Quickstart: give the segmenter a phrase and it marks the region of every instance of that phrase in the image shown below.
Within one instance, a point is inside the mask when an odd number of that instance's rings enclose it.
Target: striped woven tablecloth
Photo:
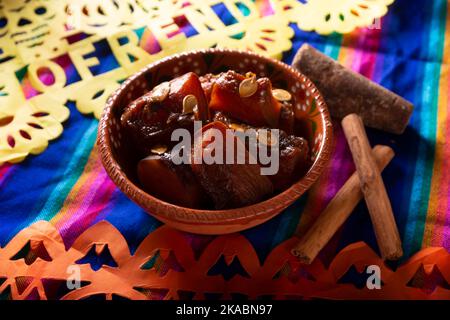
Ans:
[[[396,157],[383,174],[403,243],[405,254],[404,261],[424,247],[443,247],[450,251],[450,145],[449,97],[450,81],[450,3],[445,0],[396,0],[380,23],[381,28],[361,29],[346,35],[321,36],[315,33],[300,31],[296,25],[291,25],[295,32],[292,49],[284,54],[283,61],[290,63],[296,51],[303,43],[307,42],[345,65],[395,92],[414,103],[415,109],[409,126],[403,135],[397,136],[369,130],[371,144],[387,144],[394,148]],[[98,120],[81,115],[70,102],[70,117],[64,124],[64,131],[60,138],[50,143],[47,150],[38,156],[30,156],[20,164],[5,164],[0,167],[0,243],[2,248],[21,230],[40,220],[47,220],[58,229],[67,249],[81,233],[101,220],[107,220],[124,235],[132,252],[148,234],[160,228],[161,224],[124,196],[110,180],[101,164],[96,144]],[[313,189],[289,209],[267,223],[242,233],[254,247],[260,259],[264,259],[274,247],[292,236],[297,228],[301,232],[313,221],[355,169],[340,125],[335,123],[335,152],[329,166]],[[362,202],[344,226],[320,255],[321,260],[327,262],[346,246],[357,241],[364,241],[377,252],[377,246],[365,204]],[[192,245],[205,237],[189,236]]]

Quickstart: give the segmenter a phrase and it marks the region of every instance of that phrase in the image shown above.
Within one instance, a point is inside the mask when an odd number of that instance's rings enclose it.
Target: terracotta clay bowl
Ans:
[[[209,49],[178,54],[158,61],[148,66],[125,81],[109,98],[100,121],[98,142],[103,164],[107,172],[116,185],[132,200],[157,219],[176,229],[199,234],[225,234],[239,231],[256,226],[276,216],[308,190],[321,174],[330,157],[332,145],[332,127],[328,110],[322,96],[309,79],[291,67],[279,61],[249,52],[221,49]],[[285,89],[292,93],[295,111],[304,120],[305,136],[309,141],[312,152],[313,165],[304,177],[286,190],[265,201],[245,207],[227,210],[197,210],[178,206],[159,200],[141,189],[136,176],[136,166],[139,159],[135,158],[136,153],[122,131],[120,125],[120,117],[124,108],[132,101],[145,93],[158,84],[191,71],[201,75],[208,73],[218,73],[232,69],[242,73],[251,71],[260,76],[270,77],[274,87]]]

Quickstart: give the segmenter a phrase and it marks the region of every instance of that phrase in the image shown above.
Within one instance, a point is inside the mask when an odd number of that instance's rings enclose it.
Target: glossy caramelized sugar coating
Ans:
[[[237,164],[237,160],[234,164],[198,164],[192,163],[191,168],[195,176],[204,189],[213,200],[216,209],[221,209],[229,207],[240,207],[260,201],[266,196],[270,195],[273,191],[273,186],[268,177],[260,174],[260,167],[257,163],[251,164],[249,160],[250,154],[245,150],[245,164]],[[228,126],[222,122],[215,121],[208,124],[202,128],[202,134],[197,137],[197,145],[205,151],[211,147],[210,141],[212,129],[219,130],[224,136]],[[244,143],[236,137],[234,137],[234,145]],[[227,142],[225,139],[223,148],[227,148]],[[196,151],[192,150],[193,154]]]
[[[200,77],[193,73],[189,73],[159,85],[127,106],[121,116],[121,124],[142,159],[137,166],[138,178],[144,190],[160,199],[179,206],[203,209],[220,209],[237,208],[260,202],[286,189],[304,175],[310,167],[310,153],[308,141],[295,132],[298,126],[292,106],[293,102],[290,93],[281,89],[274,89],[268,78],[257,78],[252,72],[243,75],[231,70],[217,75],[209,74]],[[192,140],[190,153],[194,155],[198,148],[208,148],[211,129],[215,129],[225,133],[228,128],[238,132],[247,129],[279,129],[279,171],[273,175],[262,175],[259,161],[242,164],[207,164],[203,162],[177,165],[172,161],[171,150],[179,141],[171,141],[171,133],[177,128],[184,128],[200,141]],[[194,135],[194,120],[202,120],[201,135]],[[248,159],[252,156],[246,150],[245,158]],[[235,137],[235,144],[244,143]],[[244,149],[250,147],[245,143]],[[221,147],[226,148],[225,142]]]
[[[250,125],[260,127],[269,126],[273,128],[277,127],[279,120],[279,116],[281,105],[272,95],[272,86],[269,78],[260,78],[255,81],[255,85],[253,86],[256,90],[249,96],[243,98],[239,93],[240,83],[252,77],[248,78],[233,71],[229,71],[219,75],[218,77],[214,78],[214,85],[212,85],[209,102],[209,109],[216,111],[220,111],[229,115],[238,120]]]
[[[126,109],[121,118],[121,122],[132,139],[138,150],[145,154],[149,154],[153,146],[157,144],[170,145],[174,145],[170,138],[173,131],[178,128],[185,128],[191,131],[193,130],[193,121],[198,120],[207,121],[209,118],[207,102],[201,85],[198,76],[193,73],[188,73],[171,81],[160,84],[151,91],[132,102]],[[193,113],[183,113],[183,104],[184,98],[189,95],[196,97],[197,101],[197,112]]]

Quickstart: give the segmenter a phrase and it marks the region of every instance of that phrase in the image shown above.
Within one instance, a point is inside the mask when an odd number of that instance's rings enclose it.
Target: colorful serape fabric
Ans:
[[[283,61],[290,63],[296,51],[303,43],[307,42],[348,67],[379,83],[414,103],[415,110],[406,132],[401,137],[369,129],[369,137],[372,144],[387,144],[394,148],[396,157],[383,174],[403,243],[406,259],[422,248],[432,246],[450,249],[450,133],[450,69],[450,3],[445,0],[424,1],[420,0],[396,0],[380,23],[381,29],[360,29],[348,35],[321,36],[299,30],[295,25],[291,25],[295,32],[293,49],[283,55]],[[89,116],[81,115],[70,102],[70,117],[64,124],[65,130],[60,138],[51,142],[47,150],[38,156],[31,156],[19,164],[6,164],[0,167],[0,243],[2,247],[22,229],[39,220],[49,220],[61,233],[67,248],[87,228],[102,220],[107,220],[123,234],[133,251],[146,236],[162,225],[134,204],[117,189],[105,172],[100,161],[96,143],[98,121]],[[332,161],[321,178],[311,191],[283,213],[267,223],[242,233],[254,246],[260,259],[264,259],[275,246],[293,235],[296,229],[301,233],[317,216],[354,170],[354,166],[339,123],[335,123],[335,149]],[[337,252],[351,243],[363,241],[378,251],[366,206],[362,201],[349,220],[323,251],[320,258],[327,262]],[[105,51],[101,60],[103,67],[108,68],[108,63],[116,63],[110,56],[112,52]],[[191,235],[192,244],[203,237]]]

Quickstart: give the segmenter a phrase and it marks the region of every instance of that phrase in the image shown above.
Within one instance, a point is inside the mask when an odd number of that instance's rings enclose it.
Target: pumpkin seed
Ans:
[[[287,91],[282,89],[273,89],[272,92],[273,96],[279,101],[290,101],[292,98],[291,94]]]
[[[197,98],[193,95],[188,95],[184,97],[183,102],[183,113],[185,113],[185,114],[194,112],[194,110],[198,103]]]
[[[244,79],[240,84],[239,87],[239,93],[242,98],[250,97],[251,96],[256,92],[258,88],[258,84],[256,81],[256,77],[254,74],[252,77]]]
[[[247,72],[245,75],[246,78],[252,78],[256,77],[256,74],[252,72]]]
[[[160,155],[164,154],[167,150],[167,146],[161,145],[157,145],[151,149],[151,152],[156,154]]]

